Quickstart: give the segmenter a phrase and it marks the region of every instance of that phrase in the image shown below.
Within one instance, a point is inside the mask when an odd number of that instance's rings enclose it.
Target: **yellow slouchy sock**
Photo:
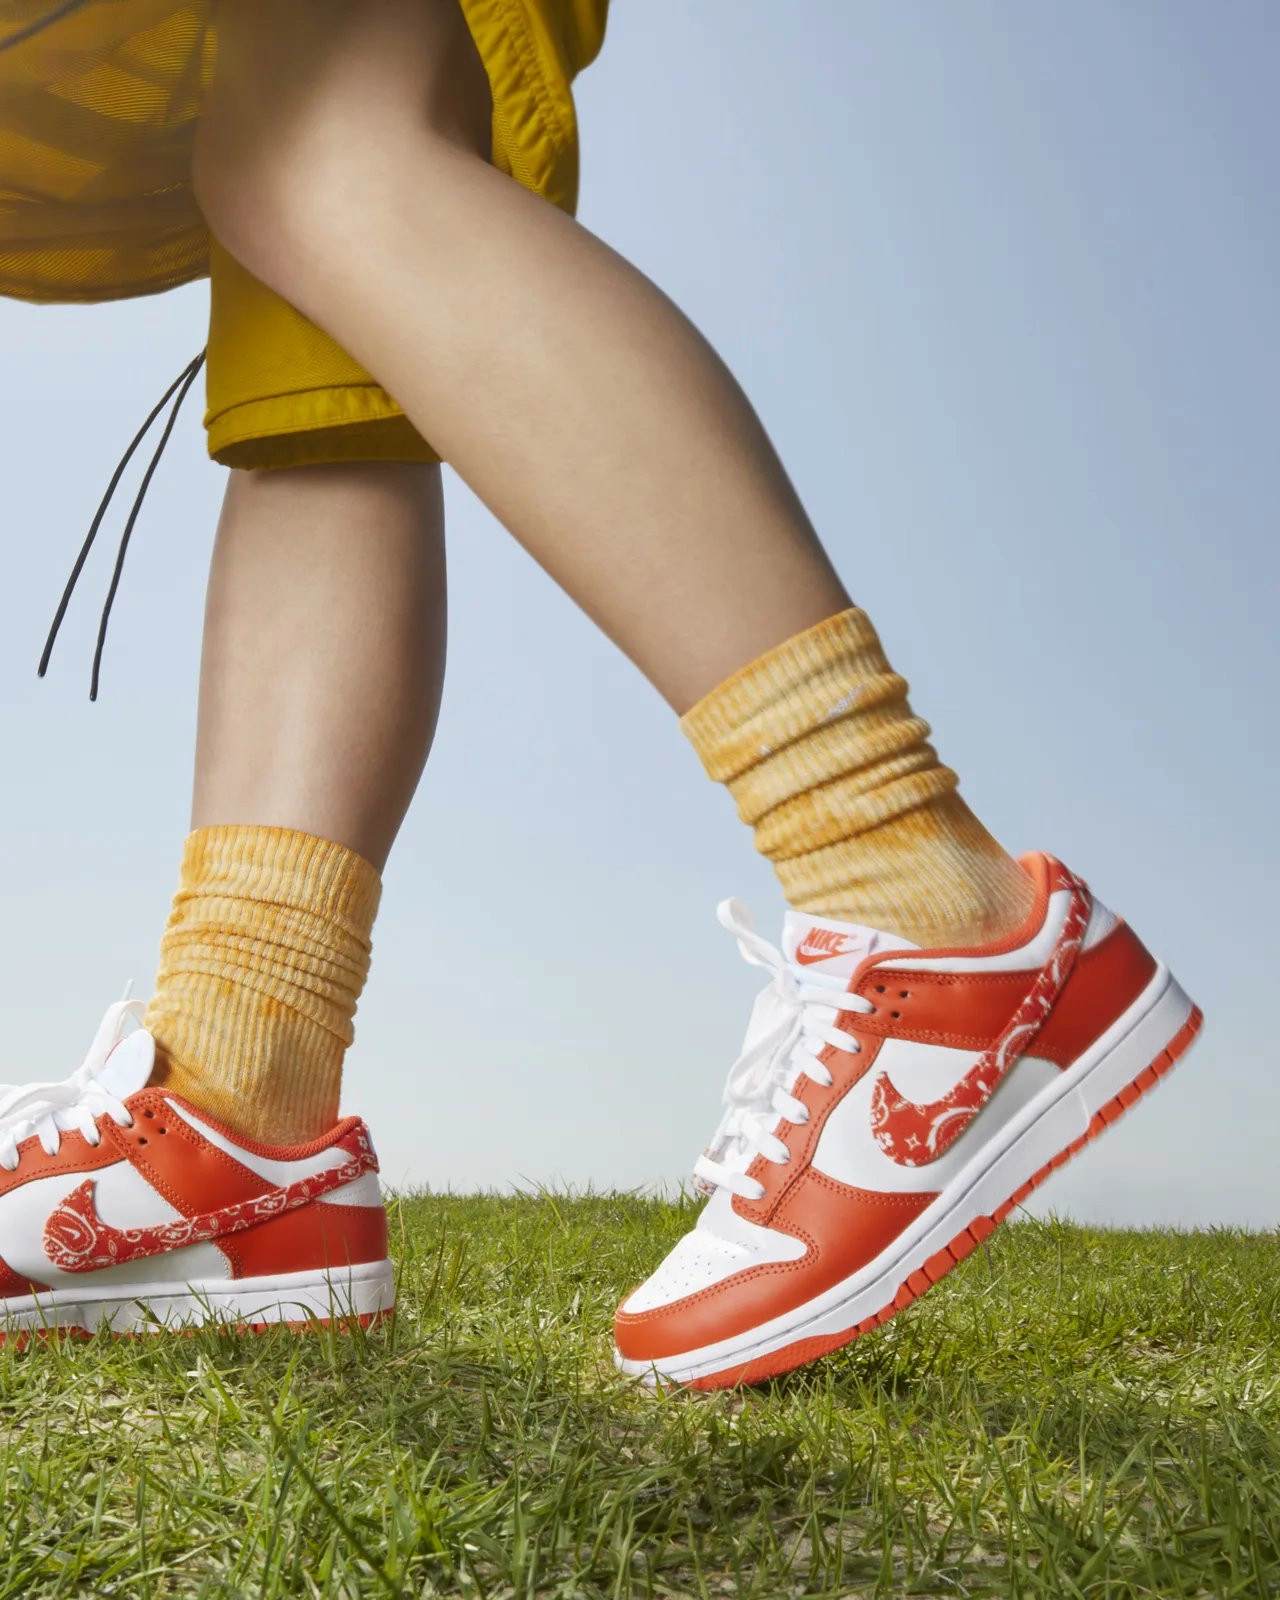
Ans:
[[[929,725],[910,712],[906,680],[892,671],[870,619],[855,607],[800,633],[739,671],[700,700],[681,720],[710,777],[727,785],[761,852],[773,862],[787,900],[795,909],[878,928],[927,946],[985,943],[1013,931],[1030,911],[1033,896],[1029,878],[980,823],[957,792],[957,778],[928,744]]]
[[[371,931],[380,896],[380,876],[368,862],[343,846],[288,829],[251,826],[216,826],[192,832],[184,848],[179,887],[161,945],[161,967],[145,1023],[158,1042],[156,1080],[245,1135],[271,1143],[298,1143],[321,1135],[336,1121],[343,1056],[353,1037],[353,1016],[369,968]]]

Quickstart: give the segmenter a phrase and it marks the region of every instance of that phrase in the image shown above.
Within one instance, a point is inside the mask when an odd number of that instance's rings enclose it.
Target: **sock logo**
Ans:
[[[42,1242],[52,1264],[64,1272],[83,1273],[128,1263],[196,1243],[214,1241],[242,1231],[304,1205],[378,1168],[370,1141],[362,1128],[351,1135],[351,1145],[341,1145],[348,1159],[338,1165],[239,1203],[149,1227],[116,1228],[102,1220],[97,1209],[94,1178],[86,1179],[57,1206],[46,1221]]]
[[[871,1094],[871,1128],[879,1148],[900,1166],[923,1166],[940,1157],[983,1108],[1018,1057],[1029,1050],[1073,971],[1092,911],[1092,898],[1085,884],[1072,877],[1057,887],[1071,887],[1072,899],[1054,954],[1041,970],[1007,1027],[952,1090],[937,1100],[923,1104],[909,1101],[896,1089],[886,1072],[880,1075]]]

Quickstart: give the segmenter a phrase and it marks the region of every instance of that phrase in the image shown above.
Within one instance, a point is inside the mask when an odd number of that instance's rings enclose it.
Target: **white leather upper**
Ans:
[[[350,1157],[347,1150],[335,1147],[295,1160],[279,1160],[245,1149],[187,1110],[180,1111],[171,1101],[165,1100],[171,1109],[212,1144],[234,1158],[239,1163],[274,1185],[284,1186],[301,1178],[318,1174],[344,1164]],[[376,1173],[368,1173],[363,1176],[372,1180],[374,1198],[366,1200],[352,1197],[368,1193],[370,1185],[366,1184],[362,1190],[352,1183],[335,1192],[344,1204],[382,1204]]]
[[[328,1193],[317,1196],[313,1203],[324,1205],[362,1206],[380,1209],[384,1203],[378,1174],[369,1170],[355,1180]]]
[[[791,1236],[746,1220],[732,1210],[732,1194],[721,1188],[712,1195],[700,1215],[696,1226],[677,1243],[655,1272],[624,1302],[623,1311],[637,1314],[677,1300],[711,1286],[753,1265],[797,1259],[805,1253],[805,1244]]]
[[[1021,1058],[994,1092],[988,1104],[941,1156],[919,1167],[900,1165],[883,1152],[875,1141],[871,1125],[871,1102],[878,1076],[887,1072],[904,1098],[923,1104],[942,1097],[958,1083],[977,1059],[976,1053],[894,1039],[885,1040],[875,1063],[834,1108],[822,1130],[812,1161],[813,1168],[850,1186],[884,1192],[925,1193],[938,1190],[966,1165],[974,1151],[1059,1075],[1059,1069],[1049,1061],[1031,1057]]]

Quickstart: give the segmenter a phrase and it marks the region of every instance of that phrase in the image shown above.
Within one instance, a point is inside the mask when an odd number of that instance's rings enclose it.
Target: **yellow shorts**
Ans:
[[[210,238],[190,190],[190,146],[217,51],[212,0],[88,0],[67,14],[50,0],[25,0],[7,7],[0,28],[0,294],[42,302],[100,301],[158,292],[207,274],[212,279],[205,420],[210,456],[226,465],[259,468],[347,460],[435,461],[439,459],[386,392],[333,341],[248,273]],[[571,84],[602,46],[608,0],[460,0],[490,78],[494,101],[493,162],[527,187],[572,213],[578,188],[578,136]]]

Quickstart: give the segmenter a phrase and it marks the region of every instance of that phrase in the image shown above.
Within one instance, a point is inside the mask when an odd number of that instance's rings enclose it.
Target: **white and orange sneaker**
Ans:
[[[154,1061],[154,1041],[136,1022],[142,1007],[121,1004],[110,1010],[83,1065],[64,1082],[5,1087],[0,1105],[0,1338],[39,1330],[146,1331],[217,1321],[243,1326],[377,1319],[393,1309],[394,1285],[376,1158],[364,1123],[347,1117],[323,1137],[303,1146],[274,1147],[244,1139],[165,1090],[147,1087]]]
[[[742,1055],[729,1074],[722,1125],[695,1170],[698,1186],[711,1196],[695,1227],[619,1309],[615,1331],[618,1364],[627,1372],[704,1389],[775,1377],[851,1341],[912,1302],[966,1257],[1032,1189],[1147,1091],[1191,1043],[1203,1019],[1165,966],[1061,864],[1045,855],[1022,859],[1038,887],[1035,907],[1021,930],[1001,945],[928,951],[873,930],[789,912],[781,952],[759,937],[736,901],[719,908],[747,960],[774,974],[753,1013]]]

